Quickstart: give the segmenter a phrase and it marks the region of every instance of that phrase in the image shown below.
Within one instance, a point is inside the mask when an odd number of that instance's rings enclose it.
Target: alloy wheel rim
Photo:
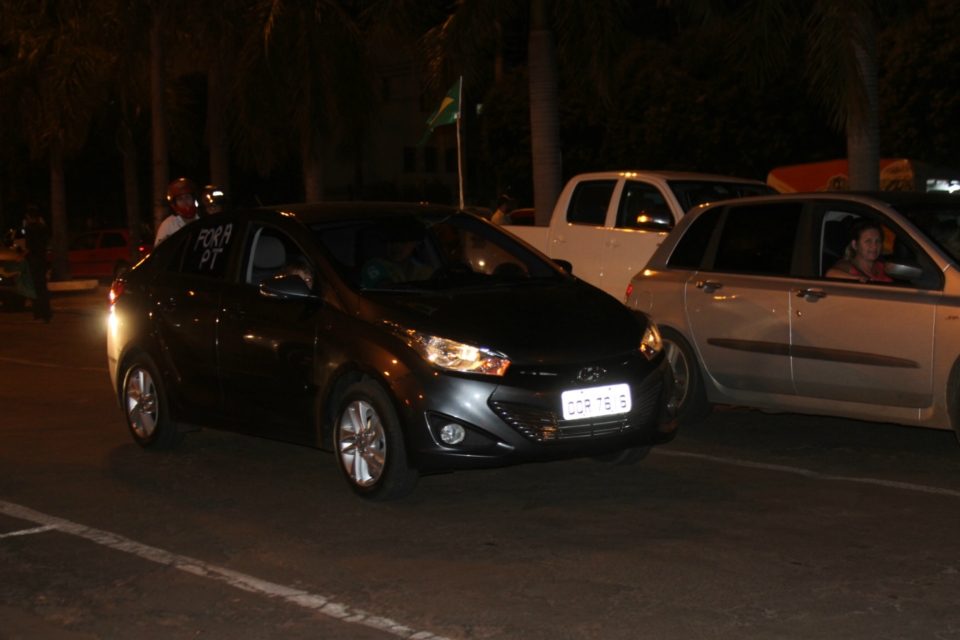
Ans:
[[[357,486],[366,487],[374,485],[383,473],[386,451],[386,437],[380,417],[369,403],[358,400],[348,405],[341,418],[339,428],[338,448],[342,463],[350,478]]]
[[[682,405],[687,396],[689,385],[689,365],[681,349],[674,343],[670,341],[664,341],[664,347],[666,352],[666,356],[671,368],[674,378],[673,398],[675,399],[678,408]]]
[[[137,367],[128,377],[125,391],[127,416],[130,426],[140,439],[147,439],[152,436],[156,428],[158,416],[157,396],[156,387],[151,375],[145,370]]]

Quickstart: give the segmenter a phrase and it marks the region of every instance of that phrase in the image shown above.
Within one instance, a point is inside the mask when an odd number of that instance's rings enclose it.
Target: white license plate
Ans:
[[[563,416],[565,420],[571,420],[626,413],[631,410],[631,395],[628,383],[568,391],[562,393],[562,404]]]

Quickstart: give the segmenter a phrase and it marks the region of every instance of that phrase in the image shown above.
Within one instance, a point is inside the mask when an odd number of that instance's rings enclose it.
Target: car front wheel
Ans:
[[[24,310],[26,298],[14,292],[4,292],[0,294],[0,305],[6,311],[16,312]]]
[[[152,359],[145,355],[140,355],[132,360],[124,377],[122,402],[128,427],[134,440],[144,448],[156,450],[170,449],[176,447],[183,439],[183,433],[178,429],[178,424],[169,418],[167,399],[164,387]]]
[[[668,327],[661,327],[660,331],[666,357],[670,365],[674,379],[673,397],[670,402],[675,404],[677,420],[680,425],[688,425],[702,422],[712,411],[713,405],[708,401],[700,369],[694,353],[686,339],[678,332]]]
[[[362,381],[350,387],[341,401],[335,433],[335,440],[337,460],[342,473],[354,492],[363,498],[372,501],[386,501],[400,498],[410,493],[416,485],[419,476],[418,472],[408,466],[403,437],[398,417],[388,396],[381,386],[371,381]]]

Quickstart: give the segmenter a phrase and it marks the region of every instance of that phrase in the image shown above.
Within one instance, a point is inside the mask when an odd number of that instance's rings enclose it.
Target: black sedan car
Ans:
[[[411,491],[421,474],[590,456],[615,464],[637,461],[654,445],[672,439],[676,427],[669,407],[673,381],[656,326],[646,315],[630,310],[487,221],[453,208],[423,205],[344,203],[281,207],[212,216],[187,225],[112,286],[107,350],[111,378],[134,440],[148,449],[170,448],[202,425],[334,450],[342,472],[355,493],[372,500],[396,499]]]

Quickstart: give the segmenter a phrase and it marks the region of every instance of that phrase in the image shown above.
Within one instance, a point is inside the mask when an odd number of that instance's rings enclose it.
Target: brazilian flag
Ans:
[[[457,121],[460,110],[460,91],[462,79],[461,77],[446,94],[439,107],[426,121],[428,128],[418,145],[421,146],[428,140],[434,129],[440,126],[451,124]]]

